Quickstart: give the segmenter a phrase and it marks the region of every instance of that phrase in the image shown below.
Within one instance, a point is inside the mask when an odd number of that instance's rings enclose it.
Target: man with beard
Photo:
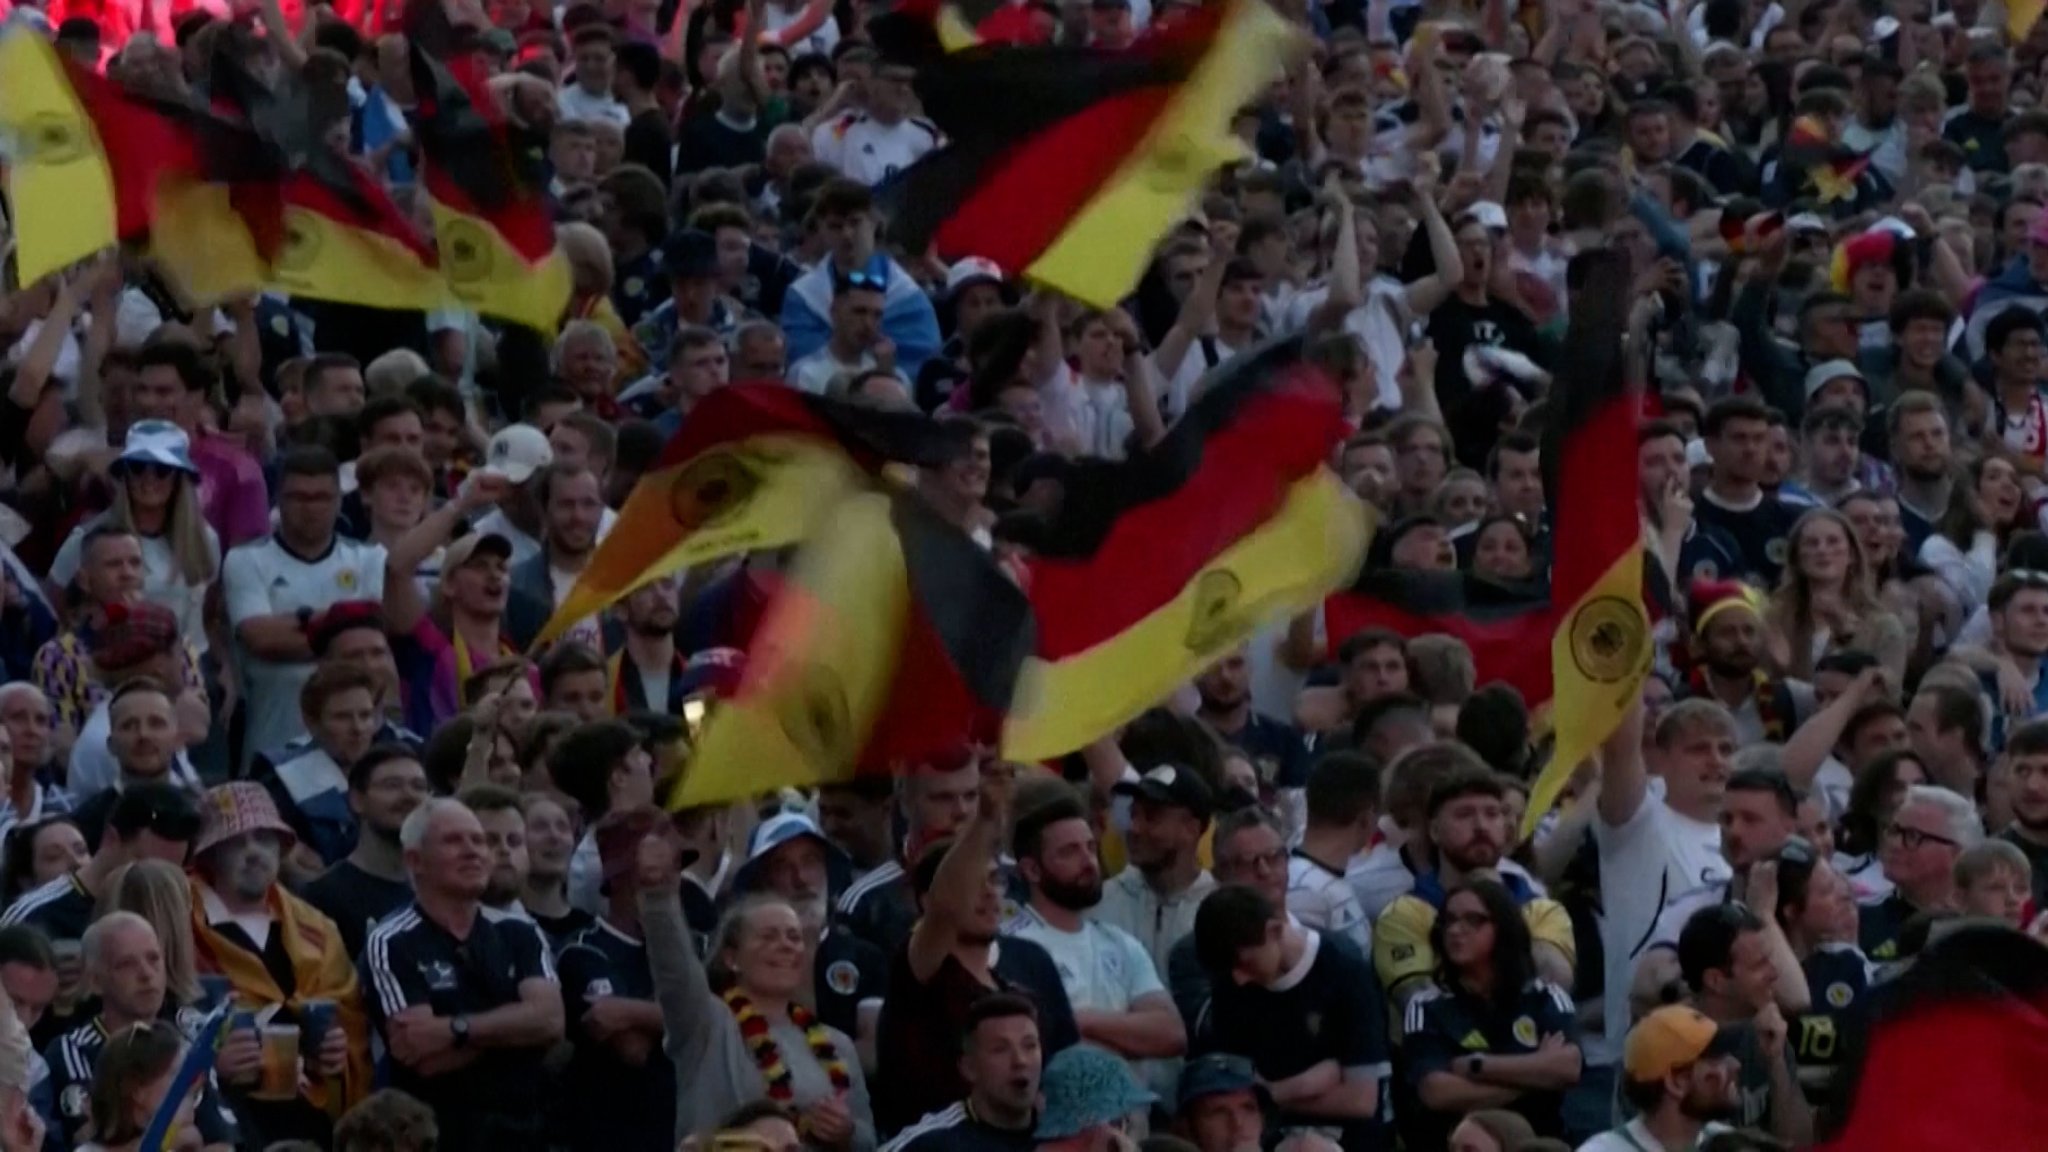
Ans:
[[[112,786],[99,791],[83,802],[72,814],[90,846],[96,851],[121,794],[131,787],[148,783],[165,783],[197,793],[198,788],[178,771],[183,740],[178,728],[175,706],[163,685],[148,678],[125,682],[106,704],[111,726],[108,741],[117,768]]]
[[[1142,945],[1157,971],[1165,969],[1173,945],[1191,931],[1199,904],[1217,885],[1199,861],[1199,846],[1213,813],[1212,792],[1193,770],[1168,764],[1148,769],[1141,777],[1116,784],[1114,794],[1131,798],[1130,818],[1125,838],[1129,866],[1104,885],[1102,900],[1090,918],[1121,928]]]
[[[1086,806],[1078,795],[1067,789],[1017,817],[1011,842],[1020,874],[1029,886],[1029,902],[1005,928],[1006,934],[1038,943],[1053,958],[1083,1039],[1132,1060],[1168,1059],[1186,1051],[1186,1032],[1151,958],[1133,937],[1117,926],[1083,918],[1104,896],[1096,839]]]
[[[652,972],[640,926],[637,854],[639,845],[664,819],[652,806],[614,813],[595,829],[607,909],[597,922],[578,933],[559,955],[560,979],[571,1018],[567,1028],[575,1051],[565,1072],[557,1143],[576,1152],[670,1152],[675,1125],[675,1070],[662,1042],[664,1030]]]
[[[1695,912],[1704,908],[1738,901],[1753,908],[1777,907],[1779,853],[1796,834],[1799,796],[1782,772],[1764,766],[1736,771],[1729,778],[1720,815],[1721,851],[1733,874],[1727,881],[1704,885],[1671,901],[1661,914],[1637,966],[1634,989],[1639,1002],[1657,1003],[1662,989],[1680,977],[1676,952],[1680,934]],[[1798,959],[1775,917],[1763,924],[1761,935],[1778,973],[1777,1001],[1788,1013],[1797,1014],[1810,1006],[1807,984]]]
[[[1891,406],[1886,418],[1893,461],[1897,469],[1900,518],[1907,537],[1901,555],[1917,557],[1920,547],[1946,515],[1951,501],[1953,456],[1950,424],[1941,399],[1924,392],[1905,392]]]
[[[369,929],[413,897],[400,851],[400,831],[406,818],[430,795],[431,788],[417,752],[403,745],[378,744],[349,767],[348,805],[357,823],[357,839],[349,855],[303,887],[302,896],[337,925],[349,956],[360,956]]]
[[[1719,581],[1694,581],[1689,592],[1694,664],[1687,683],[1693,696],[1714,700],[1728,711],[1743,745],[1786,741],[1815,704],[1811,685],[1771,678],[1762,669],[1765,646],[1762,594],[1748,585],[1732,579]]]
[[[1279,790],[1298,790],[1306,786],[1309,767],[1306,739],[1295,726],[1253,710],[1251,690],[1251,668],[1246,646],[1241,645],[1195,679],[1199,700],[1197,717],[1225,742],[1245,753],[1258,771],[1263,787]]]
[[[1057,968],[1043,948],[1027,939],[998,939],[1006,886],[996,857],[1007,826],[1010,779],[1000,768],[981,777],[974,814],[953,839],[927,845],[916,861],[910,878],[921,915],[892,958],[890,988],[877,1029],[878,1065],[886,1070],[875,1104],[877,1128],[896,1131],[966,1095],[959,1058],[959,1042],[972,1004],[993,991],[1029,994],[1038,1010],[1043,1047],[1050,1055],[1078,1043],[1077,1026]]]
[[[1577,951],[1570,919],[1563,906],[1543,895],[1523,875],[1499,870],[1500,861],[1513,839],[1505,806],[1505,792],[1499,778],[1462,745],[1448,745],[1455,767],[1431,788],[1427,808],[1428,833],[1435,853],[1435,868],[1417,874],[1411,891],[1393,901],[1379,917],[1373,932],[1373,960],[1384,988],[1398,1006],[1431,984],[1438,967],[1431,933],[1448,892],[1476,873],[1498,872],[1499,880],[1520,907],[1531,934],[1538,975],[1558,987],[1571,988]]]
[[[2034,904],[2037,909],[2048,909],[2048,720],[2033,720],[2014,728],[2007,738],[2004,759],[2011,786],[2013,823],[2000,834],[2000,838],[2017,845],[2030,861]]]
[[[457,798],[472,811],[484,830],[486,847],[491,856],[491,869],[481,898],[484,916],[494,918],[514,918],[532,921],[519,899],[526,880],[528,868],[524,813],[517,793],[497,785],[477,784],[462,789]]]
[[[543,1122],[543,1057],[563,1036],[564,1009],[551,958],[539,928],[526,919],[485,916],[481,901],[490,881],[491,866],[485,830],[474,814],[457,800],[434,799],[415,809],[402,826],[400,840],[416,898],[378,924],[368,935],[362,962],[371,1017],[391,1057],[389,1084],[433,1107],[440,1130],[439,1147],[450,1152],[538,1152],[547,1147]]]
[[[1693,1008],[1673,1004],[1649,1013],[1628,1032],[1623,1054],[1622,1096],[1640,1112],[1624,1126],[1600,1134],[1579,1147],[1579,1152],[1687,1152],[1698,1147],[1705,1136],[1728,1129],[1725,1122],[1739,1115],[1735,1034]]]
[[[556,462],[542,469],[532,483],[543,513],[542,545],[536,554],[517,563],[510,572],[512,595],[519,606],[511,630],[513,642],[522,649],[529,645],[537,628],[563,602],[595,551],[604,506],[598,477],[585,465]],[[582,643],[602,652],[605,647],[599,617],[594,615],[572,623],[562,635],[563,640]]]
[[[1799,510],[1783,503],[1765,488],[1772,431],[1769,410],[1755,396],[1735,395],[1716,402],[1708,411],[1701,430],[1711,453],[1711,475],[1693,514],[1699,523],[1723,529],[1739,548],[1742,571],[1721,575],[1749,579],[1763,586],[1775,586],[1785,561],[1786,538]]]
[[[237,1006],[268,1015],[266,1027],[299,1027],[306,1032],[301,1051],[308,1074],[292,1099],[253,1095],[255,1077],[229,1083],[230,1096],[252,1146],[287,1140],[329,1141],[333,1116],[369,1092],[371,1072],[366,1025],[355,969],[335,923],[278,883],[282,861],[296,836],[261,785],[244,781],[213,787],[202,800],[202,831],[194,846],[192,888],[194,957],[199,968],[225,975]],[[316,1034],[304,1013],[308,1003],[330,1001],[335,1010]]]
[[[830,924],[831,892],[849,872],[848,862],[804,813],[786,810],[763,821],[753,830],[746,859],[736,871],[733,882],[734,896],[766,891],[790,902],[808,936],[817,941],[812,957],[815,1008],[818,1019],[854,1038],[870,1051],[888,975],[888,959],[872,945]]]
[[[558,742],[549,758],[549,774],[556,789],[578,804],[587,829],[570,860],[568,896],[572,905],[595,914],[602,910],[601,871],[594,829],[610,812],[636,809],[653,803],[653,761],[638,729],[623,720],[601,720],[577,725]]]
[[[883,1147],[882,1152],[1033,1152],[1038,1146],[1034,1133],[1043,1060],[1036,1011],[1027,997],[1000,993],[983,997],[970,1008],[965,1028],[960,1066],[969,1090],[964,1100],[920,1120]]]
[[[641,710],[682,716],[687,693],[686,662],[674,641],[679,617],[679,580],[674,577],[662,577],[633,592],[621,602],[624,631],[619,650],[611,657],[608,680],[612,714],[622,715]]]

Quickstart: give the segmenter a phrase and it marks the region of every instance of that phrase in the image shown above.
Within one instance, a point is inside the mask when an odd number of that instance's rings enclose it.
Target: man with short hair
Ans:
[[[553,645],[539,663],[538,674],[541,706],[549,710],[568,713],[584,723],[596,722],[612,713],[606,662],[597,648],[581,642],[567,641]]]
[[[1019,874],[1029,885],[1030,901],[1005,928],[1006,934],[1038,943],[1054,960],[1083,1039],[1131,1060],[1167,1059],[1186,1051],[1186,1032],[1153,962],[1134,938],[1121,928],[1084,917],[1102,898],[1104,889],[1095,836],[1086,807],[1078,794],[1066,789],[1019,815],[1010,838]]]
[[[1212,842],[1215,878],[1219,886],[1251,887],[1277,906],[1285,907],[1289,862],[1285,831],[1273,814],[1255,806],[1223,814],[1217,819]],[[1209,1049],[1211,982],[1199,959],[1192,932],[1177,943],[1170,954],[1165,974],[1176,1006],[1187,1027],[1193,1049],[1199,1051]]]
[[[2034,903],[2038,909],[2048,908],[2048,720],[2033,720],[2015,727],[2008,737],[2002,759],[2010,782],[2013,823],[1998,835],[2018,847],[2029,859]]]
[[[785,296],[781,316],[790,361],[800,360],[821,348],[829,338],[832,300],[838,286],[856,273],[873,278],[883,289],[882,335],[894,346],[897,370],[912,380],[925,361],[937,353],[942,342],[932,301],[906,269],[876,249],[878,219],[872,192],[857,178],[832,180],[819,189],[808,217],[829,246],[826,257],[792,284]],[[819,126],[817,135],[832,136],[833,124]],[[849,129],[863,114],[851,112],[847,119]],[[838,162],[821,150],[820,158],[831,164]],[[894,93],[898,86],[892,80],[888,91]]]
[[[824,345],[789,365],[787,380],[792,387],[813,395],[825,395],[834,379],[842,375],[856,375],[873,369],[894,371],[893,348],[882,338],[881,325],[886,300],[882,282],[864,271],[846,274],[834,287],[830,308],[830,333]]]
[[[93,623],[106,619],[111,605],[130,606],[142,599],[146,574],[146,562],[140,537],[122,528],[103,523],[84,532],[77,552],[77,572],[69,583],[83,601],[71,613],[72,624],[36,649],[28,679],[48,697],[56,725],[74,738],[111,689],[94,672],[89,651]],[[195,693],[204,693],[198,654],[190,639],[183,639],[177,651],[177,675],[174,682]]]
[[[1859,907],[1858,945],[1873,961],[1884,963],[1899,960],[1899,939],[1909,921],[1919,912],[1949,908],[1955,891],[1954,868],[1956,857],[1984,839],[1983,822],[1971,800],[1939,786],[1921,785],[1910,787],[1888,824],[1880,831],[1880,857],[1885,878],[1894,888],[1883,899]]]
[[[567,894],[572,905],[596,915],[605,907],[600,891],[602,870],[594,829],[610,812],[634,810],[653,803],[653,761],[638,730],[623,720],[598,720],[576,725],[556,744],[547,766],[553,786],[579,806],[586,830],[571,860]]]
[[[96,921],[82,936],[82,960],[89,982],[99,995],[100,1015],[60,1035],[43,1053],[51,1075],[40,1085],[35,1104],[61,1148],[82,1146],[90,1117],[90,1094],[95,1067],[111,1036],[130,1027],[171,1028],[190,1040],[174,999],[169,996],[162,944],[149,921],[134,913],[119,909]],[[260,1075],[262,1055],[255,1031],[235,1028],[223,1038],[213,1069],[221,1081],[238,1082]],[[237,1146],[237,1123],[210,1078],[193,1115],[203,1144],[210,1149]]]
[[[1252,689],[1253,674],[1247,645],[1240,645],[1194,679],[1199,702],[1196,716],[1221,739],[1250,758],[1264,786],[1289,795],[1305,786],[1309,771],[1309,758],[1305,738],[1293,725],[1255,710]]]
[[[71,814],[91,847],[97,848],[121,794],[132,787],[149,783],[163,783],[197,792],[197,781],[179,771],[183,736],[179,733],[176,710],[167,691],[155,681],[143,679],[125,682],[107,704],[110,721],[109,746],[116,764],[116,776],[110,786],[83,800]]]
[[[520,901],[529,869],[524,813],[518,792],[494,784],[482,783],[463,787],[456,798],[469,808],[484,829],[486,848],[491,856],[491,868],[481,900],[483,914],[488,917],[533,920]]]
[[[1721,528],[1740,550],[1743,572],[1722,575],[1738,576],[1764,587],[1776,587],[1785,559],[1785,542],[1798,512],[1762,489],[1771,428],[1768,409],[1752,396],[1731,396],[1715,403],[1708,411],[1701,430],[1711,454],[1711,477],[1698,496],[1694,514],[1697,523]]]
[[[378,743],[349,767],[347,802],[358,831],[350,854],[302,887],[301,895],[337,925],[349,956],[360,957],[368,930],[413,897],[402,859],[399,835],[406,817],[430,796],[431,789],[417,750],[403,745]]]
[[[888,777],[861,776],[847,783],[821,785],[817,802],[819,827],[824,836],[847,857],[850,867],[850,883],[857,883],[879,868],[891,866],[895,858],[893,818],[896,806],[896,787]]]
[[[1250,888],[1234,886],[1219,889],[1203,902],[1194,927],[1198,955],[1213,984],[1211,1007],[1214,1049],[1246,1055],[1268,1086],[1280,1127],[1341,1128],[1343,1147],[1380,1148],[1386,1135],[1382,1103],[1391,1069],[1386,1009],[1368,960],[1345,940],[1298,925],[1278,906]]]
[[[1034,1135],[1043,1060],[1035,1007],[1027,997],[998,992],[981,998],[969,1010],[962,1038],[961,1073],[968,1087],[966,1099],[922,1118],[884,1146],[882,1152],[1034,1152],[1039,1147]]]
[[[1211,1053],[1189,1060],[1180,1073],[1176,1095],[1178,1130],[1202,1152],[1257,1152],[1264,1147],[1266,1124],[1261,1105],[1261,1085],[1256,1071],[1247,1057],[1225,1053]]]
[[[457,801],[435,799],[414,810],[401,829],[401,845],[415,900],[380,922],[367,937],[362,961],[371,1018],[391,1056],[392,1084],[434,1106],[447,1152],[538,1152],[546,1147],[543,1122],[542,1062],[547,1050],[562,1039],[564,1011],[551,957],[540,929],[526,919],[484,916],[481,900],[491,877],[485,831],[475,815]]]
[[[300,693],[307,735],[257,759],[249,778],[270,791],[279,810],[290,822],[302,852],[292,864],[302,882],[347,856],[357,838],[355,819],[347,804],[348,768],[379,740],[379,684],[371,673],[351,664],[319,665]]]
[[[147,685],[166,698],[171,722],[161,735],[168,743],[169,769],[179,782],[196,788],[200,780],[183,749],[205,738],[207,707],[204,692],[178,680],[180,642],[177,618],[170,610],[147,600],[109,606],[94,627],[90,643],[91,672],[104,690],[85,718],[71,747],[66,778],[67,797],[74,809],[82,808],[93,796],[118,784],[121,769],[114,739],[113,700],[130,685]]]
[[[1191,769],[1163,764],[1112,788],[1115,795],[1130,798],[1131,808],[1125,843],[1128,867],[1104,884],[1102,898],[1090,917],[1124,930],[1142,945],[1158,971],[1166,968],[1173,945],[1192,930],[1199,904],[1217,885],[1199,861],[1199,846],[1214,810],[1211,790]]]
[[[326,1000],[336,1009],[315,1047],[302,1053],[308,1075],[292,1099],[278,1100],[235,1092],[236,1109],[255,1145],[285,1140],[330,1141],[334,1112],[369,1091],[371,1068],[366,1025],[355,969],[336,924],[280,884],[283,858],[296,837],[262,786],[245,781],[219,785],[204,796],[202,830],[193,847],[192,920],[195,964],[225,977],[236,1004],[266,1015],[270,1024],[305,1027],[304,1004]]]
[[[1602,1133],[1579,1147],[1579,1152],[1682,1152],[1699,1147],[1702,1138],[1722,1130],[1741,1114],[1735,1035],[1692,1007],[1669,1005],[1648,1014],[1629,1031],[1623,1048],[1621,1094],[1639,1113],[1623,1126]]]
[[[1345,875],[1351,861],[1377,837],[1380,782],[1378,764],[1357,753],[1336,752],[1323,755],[1309,772],[1306,791],[1306,822],[1301,843],[1288,863],[1286,909],[1305,926],[1344,937],[1369,956],[1371,952],[1370,926]]]
[[[1798,1080],[1797,1066],[1787,1039],[1787,1024],[1774,999],[1779,974],[1759,916],[1741,904],[1717,904],[1700,909],[1684,924],[1677,946],[1681,974],[1697,1008],[1722,1027],[1736,1027],[1740,1121],[1746,1127],[1765,1127],[1790,1146],[1804,1147],[1811,1142],[1813,1117]]]
[[[608,25],[601,22],[579,27],[572,36],[573,67],[571,81],[558,89],[556,100],[557,112],[562,120],[570,122],[602,121],[625,129],[631,121],[631,114],[614,96],[613,83],[616,60],[616,37]]]
[[[540,552],[515,566],[508,573],[513,596],[528,602],[531,631],[536,631],[568,597],[599,543],[604,507],[598,476],[587,467],[556,462],[540,470],[534,481],[536,496],[542,507],[544,525]],[[602,652],[605,646],[603,630],[596,615],[572,623],[561,636],[563,640],[585,644]],[[534,638],[522,621],[514,621],[512,644],[524,649]]]
[[[566,1145],[577,1152],[668,1152],[674,1141],[676,1085],[674,1066],[663,1045],[664,1028],[639,915],[638,847],[663,818],[653,807],[642,807],[613,813],[595,824],[606,908],[594,924],[577,932],[558,955],[558,970],[571,1019],[567,1026],[574,1051],[564,1075]]]
[[[1521,908],[1530,933],[1537,973],[1553,984],[1570,988],[1578,951],[1569,915],[1561,905],[1545,896],[1524,876],[1499,869],[1515,830],[1508,827],[1503,788],[1497,777],[1461,745],[1452,745],[1456,765],[1430,789],[1426,816],[1435,867],[1417,874],[1411,891],[1393,901],[1375,923],[1371,955],[1386,993],[1401,1005],[1430,985],[1438,966],[1435,924],[1449,892],[1474,875],[1498,871],[1501,884]]]
[[[312,445],[287,450],[280,465],[277,495],[279,523],[275,534],[228,551],[221,580],[227,612],[245,657],[240,663],[246,692],[245,766],[258,752],[278,748],[305,732],[298,697],[315,664],[307,627],[317,615],[340,600],[383,600],[387,560],[383,547],[339,538],[336,529],[340,500],[339,465],[331,451]]]
[[[675,577],[663,577],[649,582],[620,601],[621,635],[610,660],[609,697],[615,715],[644,710],[682,716],[688,695],[687,660],[676,644],[676,630],[679,619],[680,580]]]
[[[840,920],[855,934],[891,955],[909,936],[918,915],[905,861],[912,861],[931,843],[956,833],[973,818],[982,784],[981,768],[971,756],[956,764],[923,766],[898,778],[897,792],[907,830],[900,856],[879,864],[840,894],[836,907]]]

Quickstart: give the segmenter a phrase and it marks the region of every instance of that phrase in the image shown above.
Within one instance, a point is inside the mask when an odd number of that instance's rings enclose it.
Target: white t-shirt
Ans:
[[[846,363],[835,357],[829,344],[791,364],[787,376],[788,385],[798,390],[814,395],[825,395],[834,378],[843,373],[860,373],[876,367],[877,361],[871,351],[863,351],[855,363]]]
[[[1648,1130],[1642,1118],[1637,1117],[1622,1128],[1599,1134],[1579,1146],[1576,1152],[1663,1152],[1664,1146]],[[1701,1133],[1701,1139],[1732,1130],[1724,1124],[1708,1122]]]
[[[572,82],[558,90],[557,101],[558,114],[564,121],[581,122],[611,122],[623,128],[629,124],[631,117],[624,105],[610,95],[593,95],[584,91],[579,85]]]
[[[192,644],[196,652],[203,655],[209,650],[203,609],[209,584],[190,584],[180,572],[168,538],[138,535],[144,564],[143,599],[171,611],[177,618],[181,637]],[[81,523],[68,536],[51,562],[49,577],[60,589],[70,583],[80,570],[84,536],[107,521],[106,512]],[[222,556],[218,535],[209,525],[203,528],[207,552],[216,573],[221,570]]]
[[[563,640],[587,645],[601,654],[605,648],[602,629],[598,616],[593,614],[571,624],[563,634]],[[566,601],[575,584],[579,574],[550,566],[551,585],[555,608],[559,609]]]
[[[812,53],[828,56],[842,36],[835,17],[828,15],[821,24],[803,39],[786,46],[791,56]],[[799,20],[808,6],[799,2],[786,7],[776,3],[770,3],[763,6],[762,15],[767,32],[778,32]]]
[[[942,136],[932,121],[911,117],[886,126],[862,113],[853,113],[819,124],[811,136],[815,159],[839,169],[846,177],[872,186],[892,177],[938,146]]]
[[[382,545],[368,544],[336,536],[326,554],[311,561],[303,560],[285,550],[276,536],[254,541],[231,550],[224,564],[223,589],[230,624],[238,629],[246,620],[273,615],[291,616],[306,607],[316,614],[341,601],[382,601],[387,557]],[[244,764],[258,753],[276,749],[305,732],[299,702],[300,690],[313,671],[315,663],[274,663],[244,652],[240,662],[249,709]]]
[[[1600,1066],[1615,1062],[1630,1022],[1628,998],[1634,963],[1650,942],[1662,909],[1673,900],[1711,885],[1725,885],[1734,873],[1721,853],[1719,826],[1682,817],[1664,802],[1660,780],[1652,780],[1635,815],[1618,827],[1596,818],[1592,823],[1599,855],[1604,916],[1601,926],[1606,962],[1605,1007],[1606,1035],[1587,1038],[1587,1058]]]
[[[1370,926],[1360,908],[1356,894],[1343,875],[1333,872],[1315,860],[1297,851],[1289,858],[1286,909],[1302,923],[1317,930],[1342,936],[1359,946],[1364,955],[1371,956]]]
[[[1168,381],[1164,407],[1168,420],[1178,419],[1196,397],[1198,383],[1209,373],[1227,363],[1243,350],[1213,337],[1204,337],[1190,342],[1185,354]]]
[[[1125,1012],[1141,997],[1165,991],[1153,963],[1138,941],[1117,926],[1084,919],[1080,930],[1072,932],[1053,927],[1027,905],[1004,928],[1005,933],[1027,939],[1042,946],[1055,962],[1070,1003],[1077,1010]]]
[[[119,765],[109,746],[110,724],[109,700],[102,700],[94,707],[81,727],[70,756],[65,789],[74,809],[98,793],[116,786],[120,777]],[[168,779],[198,791],[202,786],[200,778],[182,751],[173,760]]]

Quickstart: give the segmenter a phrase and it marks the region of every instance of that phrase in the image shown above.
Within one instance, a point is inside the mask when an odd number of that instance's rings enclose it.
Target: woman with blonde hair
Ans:
[[[131,533],[141,542],[144,568],[143,599],[167,609],[178,618],[180,634],[202,656],[208,649],[205,613],[207,593],[219,574],[222,556],[220,538],[204,519],[199,498],[199,472],[191,457],[186,432],[165,420],[139,420],[129,427],[124,448],[109,468],[114,497],[108,510],[79,524],[66,540],[49,568],[52,602],[63,603],[63,591],[79,572],[86,534],[106,526]]]
[[[610,300],[616,272],[610,246],[597,228],[587,223],[571,222],[556,226],[557,242],[570,268],[572,287],[571,301],[564,317],[564,326],[580,320],[594,323],[612,338],[615,366],[614,390],[650,371],[650,362]]]
[[[197,979],[190,889],[183,871],[166,861],[142,860],[118,870],[102,892],[95,909],[95,920],[117,911],[130,912],[147,920],[155,931],[163,954],[167,995],[178,1005],[194,1005],[199,1001],[201,990]]]
[[[1787,536],[1787,560],[1781,582],[1766,613],[1771,657],[1781,675],[1810,681],[1816,661],[1829,652],[1852,648],[1875,655],[1893,684],[1903,684],[1910,640],[1897,616],[1883,605],[1856,531],[1848,519],[1832,509],[1816,508],[1801,516]]]

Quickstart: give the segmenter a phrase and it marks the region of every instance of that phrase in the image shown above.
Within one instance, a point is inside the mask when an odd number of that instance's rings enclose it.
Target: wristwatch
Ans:
[[[453,1041],[453,1047],[458,1050],[467,1048],[470,1037],[470,1021],[466,1015],[458,1015],[450,1019],[450,1025]]]
[[[1476,1054],[1468,1057],[1468,1062],[1467,1075],[1476,1076],[1481,1074],[1483,1067],[1483,1056]]]
[[[302,632],[308,630],[315,614],[313,609],[309,606],[300,606],[295,614],[298,625]]]

